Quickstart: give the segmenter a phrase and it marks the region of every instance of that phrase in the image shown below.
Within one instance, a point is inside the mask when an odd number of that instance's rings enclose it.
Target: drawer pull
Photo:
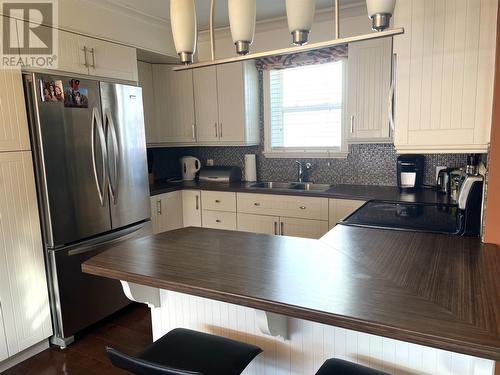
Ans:
[[[222,201],[218,200],[215,200],[215,203],[220,203]]]
[[[278,235],[278,224],[275,220],[274,225],[274,234],[277,235]]]
[[[300,206],[301,211],[302,210],[305,210],[306,208],[306,206]]]
[[[217,219],[216,221],[217,223],[221,223],[221,220]]]
[[[257,202],[256,203],[255,201],[254,206],[260,206],[261,204]]]

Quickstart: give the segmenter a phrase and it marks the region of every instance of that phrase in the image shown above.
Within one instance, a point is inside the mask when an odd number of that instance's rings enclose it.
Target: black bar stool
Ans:
[[[389,375],[389,374],[363,366],[342,360],[338,359],[329,359],[323,364],[316,374],[317,375]]]
[[[117,367],[138,375],[239,375],[255,357],[263,351],[256,346],[225,338],[191,330],[178,328],[171,331],[148,347],[136,357],[129,356],[109,347],[106,347],[107,354],[113,365]]]

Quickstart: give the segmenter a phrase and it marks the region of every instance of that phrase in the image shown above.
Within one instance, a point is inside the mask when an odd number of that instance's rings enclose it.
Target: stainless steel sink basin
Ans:
[[[289,183],[285,182],[259,182],[261,183],[256,183],[250,186],[251,188],[274,189],[282,190],[315,191],[325,191],[331,188],[331,185],[325,184],[302,183],[296,182]]]
[[[298,183],[289,188],[295,190],[316,191],[325,191],[331,188],[331,185],[325,184],[304,183]]]

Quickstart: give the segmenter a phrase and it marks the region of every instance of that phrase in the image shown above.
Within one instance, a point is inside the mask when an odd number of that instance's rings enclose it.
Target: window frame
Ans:
[[[271,125],[271,107],[270,78],[270,70],[263,70],[263,77],[264,121],[264,151],[263,153],[266,158],[346,158],[348,154],[347,129],[347,96],[348,98],[347,87],[348,69],[347,58],[341,59],[342,65],[342,101],[341,116],[342,120],[341,139],[341,148],[323,148],[303,147],[297,148],[293,147],[273,148],[271,136],[272,132]]]

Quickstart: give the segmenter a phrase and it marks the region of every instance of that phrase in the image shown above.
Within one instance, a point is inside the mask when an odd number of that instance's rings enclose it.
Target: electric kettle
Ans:
[[[190,156],[185,156],[180,159],[182,172],[182,179],[185,181],[191,181],[195,179],[196,175],[196,174],[201,168],[201,164],[200,160],[194,157]]]

